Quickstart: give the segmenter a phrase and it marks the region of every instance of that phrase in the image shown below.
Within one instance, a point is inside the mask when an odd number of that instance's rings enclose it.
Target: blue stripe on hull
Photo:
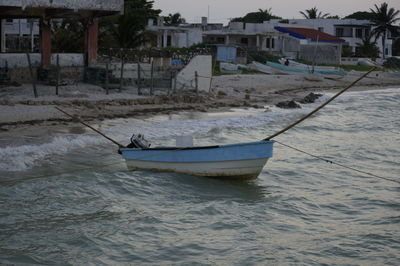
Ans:
[[[169,150],[149,149],[145,150],[124,148],[120,149],[123,157],[128,160],[135,160],[157,162],[207,162],[230,161],[265,158],[271,158],[273,151],[273,141],[256,141],[258,142],[243,143],[239,144],[223,145],[214,147],[197,149],[183,149]]]

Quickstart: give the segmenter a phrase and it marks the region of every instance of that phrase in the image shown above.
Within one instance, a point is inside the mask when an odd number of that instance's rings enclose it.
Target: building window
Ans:
[[[247,29],[246,28],[246,23],[243,23],[243,30]]]
[[[362,28],[356,28],[356,33],[355,31],[356,38],[362,38],[363,37],[362,32],[363,32]]]
[[[318,31],[324,32],[324,28],[322,27],[318,27]]]
[[[241,38],[241,44],[249,45],[248,44],[248,38]]]
[[[343,37],[343,33],[344,29],[342,28],[336,28],[336,36],[339,37]]]
[[[353,37],[353,28],[349,27],[339,27],[335,29],[336,33],[335,31],[337,37]]]
[[[217,36],[216,41],[218,44],[222,44],[225,43],[225,38],[223,37],[218,37]]]
[[[266,48],[269,48],[274,49],[275,47],[275,39],[273,38],[266,38]]]
[[[169,34],[167,37],[167,47],[170,47],[172,43],[172,38]]]

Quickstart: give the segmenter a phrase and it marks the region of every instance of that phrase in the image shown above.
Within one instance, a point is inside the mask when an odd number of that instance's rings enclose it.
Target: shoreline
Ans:
[[[51,132],[58,132],[61,127],[75,128],[79,123],[77,119],[71,119],[53,107],[57,106],[76,116],[87,122],[97,124],[106,119],[129,118],[146,118],[159,115],[177,114],[183,112],[213,112],[228,111],[232,108],[254,108],[263,109],[267,106],[274,105],[282,101],[299,100],[310,93],[334,93],[344,88],[358,77],[352,76],[339,81],[329,80],[321,82],[306,81],[301,75],[230,75],[214,77],[213,82],[212,93],[186,94],[167,96],[137,96],[133,88],[129,92],[115,93],[106,95],[103,89],[94,85],[82,84],[60,87],[63,92],[59,97],[51,95],[55,87],[39,85],[38,90],[43,94],[38,98],[29,95],[31,89],[30,85],[26,84],[19,87],[0,88],[0,137],[9,136],[52,134]],[[362,80],[348,91],[362,91],[386,88],[393,88],[400,87],[400,77],[388,79],[382,71]]]

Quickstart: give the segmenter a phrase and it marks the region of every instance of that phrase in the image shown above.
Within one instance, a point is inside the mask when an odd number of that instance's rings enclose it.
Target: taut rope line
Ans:
[[[120,148],[125,148],[125,146],[119,143],[113,139],[107,136],[103,133],[96,129],[84,122],[80,119],[78,117],[78,121],[82,124],[91,129],[95,132],[99,134],[110,141],[117,145]],[[58,107],[55,107],[57,110],[72,118],[76,118],[74,116],[66,112]]]
[[[283,129],[272,135],[264,139],[265,141],[270,140],[275,137],[287,131],[308,118],[317,112],[335,99],[347,90],[352,87],[357,83],[368,75],[377,68],[375,67],[360,77],[345,88],[343,89],[326,102],[299,120]]]
[[[338,163],[332,161],[327,159],[320,156],[314,155],[310,153],[299,149],[294,147],[275,140],[273,140],[277,143],[281,145],[289,148],[304,154],[308,155],[312,157],[337,166],[360,173],[374,177],[385,180],[393,182],[400,184],[400,181],[384,177],[380,176],[364,171]]]

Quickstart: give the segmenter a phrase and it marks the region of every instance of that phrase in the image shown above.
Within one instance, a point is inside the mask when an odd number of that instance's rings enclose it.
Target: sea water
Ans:
[[[0,140],[0,249],[0,264],[11,265],[171,265],[274,265],[278,264],[395,265],[400,263],[400,187],[399,183],[363,174],[325,162],[276,143],[273,157],[256,180],[248,181],[219,180],[172,173],[157,173],[146,171],[129,172],[114,145],[93,133],[75,134],[65,131],[54,136],[17,141]],[[275,139],[280,142],[335,162],[400,182],[400,88],[347,93],[301,124]],[[267,110],[252,109],[203,114],[189,113],[167,116],[162,115],[144,119],[119,119],[104,121],[98,127],[108,135],[126,144],[133,133],[142,133],[153,145],[174,145],[176,136],[193,135],[195,145],[226,144],[259,140],[274,133],[310,111],[333,95],[325,94],[316,104],[302,105],[302,109],[286,110],[271,107]]]

